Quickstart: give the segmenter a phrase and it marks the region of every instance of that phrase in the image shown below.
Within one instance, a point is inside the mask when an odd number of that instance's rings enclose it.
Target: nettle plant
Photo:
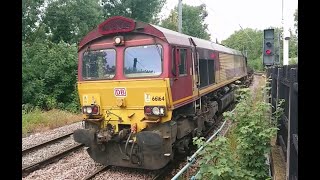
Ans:
[[[274,114],[274,116],[270,116],[271,103],[267,103],[262,100],[254,101],[248,88],[237,89],[237,95],[236,97],[240,99],[233,113],[227,111],[223,114],[225,118],[233,121],[234,126],[230,132],[228,137],[219,137],[215,140],[213,142],[205,143],[202,138],[194,138],[194,143],[199,147],[204,144],[206,147],[200,154],[202,160],[199,160],[200,168],[198,179],[268,179],[268,167],[265,155],[269,153],[271,148],[270,139],[275,136],[277,131],[277,120],[281,115],[283,110],[281,106],[283,102],[278,103],[279,107]]]

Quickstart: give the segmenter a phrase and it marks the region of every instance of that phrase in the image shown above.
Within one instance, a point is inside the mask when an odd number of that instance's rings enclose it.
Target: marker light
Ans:
[[[164,108],[162,107],[160,107],[160,115],[164,115]]]
[[[150,107],[146,107],[145,110],[146,115],[147,114],[151,114],[151,108]]]
[[[122,43],[121,42],[121,38],[120,37],[116,37],[115,39],[115,43],[118,44]]]
[[[92,111],[93,114],[98,114],[98,107],[97,106],[93,106]]]

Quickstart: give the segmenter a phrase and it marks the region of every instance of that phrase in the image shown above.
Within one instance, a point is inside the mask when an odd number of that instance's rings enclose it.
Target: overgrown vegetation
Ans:
[[[54,109],[49,111],[43,111],[38,108],[27,107],[23,107],[22,118],[22,132],[23,136],[27,134],[28,133],[32,133],[39,132],[45,130],[54,128],[73,123],[81,120],[81,115],[72,113],[66,111]]]
[[[240,100],[233,113],[229,112],[224,113],[225,118],[234,121],[234,125],[227,137],[219,137],[214,141],[209,143],[205,143],[202,138],[195,138],[194,143],[199,147],[206,144],[206,148],[200,153],[201,157],[199,163],[201,167],[197,179],[215,179],[219,180],[228,179],[266,179],[270,178],[268,174],[268,168],[265,155],[269,154],[271,147],[270,143],[272,137],[274,137],[277,131],[277,121],[284,109],[278,108],[274,115],[270,116],[271,105],[264,100],[264,96],[269,89],[264,87],[263,92],[253,98],[248,88],[237,90]],[[277,104],[281,106],[282,102]]]

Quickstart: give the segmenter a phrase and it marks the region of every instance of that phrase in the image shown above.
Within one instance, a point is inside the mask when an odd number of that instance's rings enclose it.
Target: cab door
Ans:
[[[193,83],[192,78],[192,74],[191,49],[188,47],[181,47],[177,46],[173,48],[172,55],[172,68],[173,78],[172,87],[171,85],[172,91],[173,105],[175,106],[179,105],[184,104],[185,101],[191,100],[192,96]]]

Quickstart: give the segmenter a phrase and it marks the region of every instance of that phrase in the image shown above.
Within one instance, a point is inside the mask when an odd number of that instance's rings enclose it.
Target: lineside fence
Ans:
[[[288,65],[286,66],[281,66],[271,67],[267,69],[267,76],[271,81],[271,91],[270,93],[271,97],[269,101],[272,105],[272,112],[275,112],[278,103],[281,98],[285,100],[283,108],[284,108],[284,112],[279,121],[279,129],[277,135],[277,145],[280,145],[285,156],[286,164],[286,174],[287,180],[298,180],[298,65]]]

